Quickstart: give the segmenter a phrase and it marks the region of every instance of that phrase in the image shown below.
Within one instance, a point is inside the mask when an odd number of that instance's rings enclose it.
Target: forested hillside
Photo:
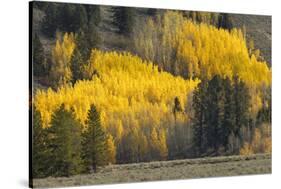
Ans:
[[[248,29],[236,27],[230,14],[148,9],[121,7],[114,7],[35,2],[33,12],[34,27],[33,46],[33,70],[34,80],[32,104],[33,113],[34,165],[33,173],[35,177],[57,176],[68,176],[81,173],[88,173],[92,170],[97,171],[97,167],[110,164],[132,163],[223,155],[247,155],[259,153],[271,153],[271,69],[267,60],[246,33]]]

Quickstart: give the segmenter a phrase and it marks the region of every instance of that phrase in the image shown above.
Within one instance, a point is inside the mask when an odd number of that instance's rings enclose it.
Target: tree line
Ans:
[[[195,153],[199,155],[204,155],[215,154],[215,155],[228,153],[229,154],[239,154],[243,144],[251,143],[257,135],[258,129],[263,126],[263,131],[270,130],[270,115],[267,115],[268,121],[269,124],[264,125],[260,124],[266,120],[263,121],[260,113],[257,118],[260,122],[256,125],[254,120],[250,117],[249,107],[250,107],[248,86],[237,77],[232,81],[228,78],[224,79],[217,75],[209,81],[203,80],[193,94],[193,104],[194,114],[193,118],[194,140]],[[258,153],[269,153],[271,149],[271,144],[268,143],[258,149]],[[264,136],[270,137],[267,132]],[[272,108],[269,105],[267,111]],[[260,141],[254,141],[255,144]],[[242,149],[242,154],[244,153]]]
[[[33,132],[32,153],[33,151],[32,160],[32,174],[34,178],[52,176],[69,176],[81,173],[97,172],[97,167],[111,163],[115,163],[115,156],[116,150],[114,145],[112,136],[110,134],[106,133],[100,122],[100,115],[93,104],[88,112],[87,129],[82,130],[81,123],[78,122],[74,115],[73,110],[66,110],[65,106],[63,103],[58,110],[53,114],[49,128],[43,129],[41,115],[35,108],[33,114]]]

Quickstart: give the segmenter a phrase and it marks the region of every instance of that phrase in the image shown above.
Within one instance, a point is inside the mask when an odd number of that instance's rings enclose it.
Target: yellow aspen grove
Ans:
[[[81,80],[76,82],[74,86],[65,85],[59,88],[56,92],[51,89],[45,90],[37,90],[35,97],[35,106],[41,115],[44,128],[48,127],[53,113],[63,103],[67,109],[73,109],[76,119],[80,121],[85,128],[87,119],[87,113],[93,103],[100,112],[101,122],[106,132],[112,136],[116,143],[116,146],[122,146],[122,141],[131,140],[126,138],[133,136],[136,143],[134,148],[135,158],[142,162],[148,158],[149,146],[147,142],[150,138],[150,132],[151,127],[163,127],[163,134],[160,130],[159,139],[157,134],[156,146],[159,155],[160,150],[162,159],[167,159],[167,146],[165,137],[164,129],[174,125],[174,119],[173,110],[175,97],[178,97],[184,108],[188,102],[188,97],[196,87],[200,81],[197,79],[184,79],[180,77],[176,77],[169,73],[165,72],[159,72],[158,67],[151,62],[143,60],[128,53],[104,52],[94,49],[86,66],[85,73],[91,75],[91,80]],[[178,119],[179,124],[188,124],[187,119]],[[138,131],[134,135],[128,131]],[[161,146],[159,145],[160,140]]]
[[[174,44],[177,49],[179,62],[183,64],[188,64],[188,72],[190,77],[197,76],[201,78],[204,77],[211,79],[214,75],[218,75],[231,78],[236,75],[242,80],[249,85],[259,86],[264,85],[268,86],[271,82],[271,69],[267,66],[266,62],[261,62],[256,59],[255,55],[249,55],[246,43],[241,30],[235,29],[230,31],[215,28],[215,27],[203,23],[199,24],[194,24],[191,20],[186,20],[183,25],[182,29],[177,33],[178,37],[177,36],[178,41]]]
[[[72,77],[71,69],[70,67],[70,63],[74,49],[75,49],[74,35],[73,33],[67,34],[69,33],[65,33],[62,39],[63,40],[57,39],[57,40],[55,45],[52,50],[52,65],[50,75],[52,79],[54,88],[57,88],[62,85],[69,83]]]

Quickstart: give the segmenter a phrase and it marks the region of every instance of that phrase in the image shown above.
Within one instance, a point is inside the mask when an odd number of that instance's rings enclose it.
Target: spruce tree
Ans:
[[[218,24],[218,28],[221,28],[231,30],[233,27],[233,21],[231,17],[232,16],[226,13],[222,13],[219,15]]]
[[[198,86],[198,88],[194,91],[193,100],[192,106],[194,110],[194,114],[192,119],[193,127],[193,141],[195,152],[197,156],[201,154],[205,151],[206,147],[206,107],[207,87],[208,85],[207,81],[203,79]]]
[[[134,8],[126,7],[114,7],[113,9],[112,7],[113,17],[113,24],[117,27],[120,34],[128,35],[129,34],[133,31],[133,27],[135,22],[135,10]]]
[[[84,60],[81,54],[79,49],[77,48],[75,48],[72,59],[71,60],[71,66],[70,66],[72,74],[72,83],[75,84],[77,80],[82,80],[83,78],[83,68]]]
[[[250,100],[249,92],[247,86],[243,82],[239,80],[238,76],[235,76],[234,79],[234,93],[235,113],[235,121],[234,134],[240,138],[241,141],[243,137],[240,132],[242,128],[243,127],[248,127],[249,125],[249,98]]]
[[[69,176],[81,173],[81,127],[80,123],[76,120],[74,116],[73,111],[67,111],[64,105],[61,105],[59,109],[53,113],[51,122],[51,126],[48,130],[48,141],[49,155],[47,163],[49,167],[49,171],[50,175],[55,176]]]
[[[230,79],[228,78],[227,78],[223,80],[224,90],[225,95],[224,110],[224,114],[223,125],[221,131],[221,141],[225,148],[226,150],[228,146],[228,139],[234,129],[235,125],[235,111],[234,94],[234,90]]]
[[[174,102],[173,112],[175,120],[176,122],[176,116],[178,112],[182,112],[183,110],[181,106],[181,105],[180,101],[178,97],[175,97]]]
[[[87,15],[88,21],[88,25],[95,24],[93,25],[98,26],[101,20],[100,10],[100,6],[98,5],[84,5]]]
[[[57,10],[57,6],[54,2],[54,4],[48,4],[48,7],[47,7],[45,12],[46,14],[43,20],[42,27],[42,31],[46,36],[50,37],[54,37],[55,35],[55,33],[59,24],[57,17],[58,18],[59,11]]]
[[[47,142],[47,135],[46,130],[42,128],[42,124],[41,117],[40,113],[34,108],[33,107],[32,124],[32,177],[37,178],[44,177],[48,175],[47,170],[47,166],[46,162],[47,154],[48,153],[46,144]]]
[[[39,37],[37,33],[36,33],[33,40],[33,59],[33,72],[34,76],[45,76],[47,74],[46,59],[44,52],[44,49]]]
[[[88,113],[88,121],[87,126],[88,126],[86,130],[83,134],[83,157],[83,161],[85,168],[86,172],[88,172],[92,169],[93,169],[95,173],[97,170],[97,166],[106,164],[105,163],[106,157],[105,158],[106,152],[106,135],[104,129],[101,124],[100,118],[100,114],[99,113],[94,105],[92,105]]]
[[[215,150],[216,155],[218,152],[219,147],[222,142],[222,138],[221,135],[223,131],[224,106],[224,92],[223,87],[222,80],[219,75],[215,75],[209,82],[207,92],[208,96],[208,100],[206,112],[207,112],[206,118],[207,128],[207,134],[208,146]]]

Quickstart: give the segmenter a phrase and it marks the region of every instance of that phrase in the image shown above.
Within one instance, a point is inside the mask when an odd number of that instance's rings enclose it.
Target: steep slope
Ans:
[[[248,15],[243,14],[232,14],[231,16],[233,20],[233,23],[234,27],[243,28],[244,25],[246,27],[247,39],[252,39],[254,42],[256,48],[261,50],[261,54],[265,59],[268,64],[271,65],[271,50],[272,32],[271,34],[272,23],[271,16]]]

